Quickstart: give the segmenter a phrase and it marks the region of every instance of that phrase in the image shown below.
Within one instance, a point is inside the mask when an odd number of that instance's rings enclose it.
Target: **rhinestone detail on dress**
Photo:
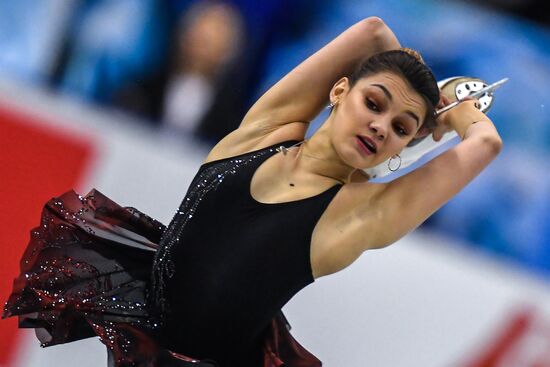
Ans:
[[[150,303],[156,305],[156,310],[161,321],[165,314],[170,311],[167,303],[165,290],[167,280],[173,277],[176,271],[175,266],[172,260],[172,248],[180,242],[180,238],[187,224],[193,217],[200,203],[211,190],[216,190],[228,175],[235,175],[240,168],[269,153],[275,152],[276,148],[266,148],[266,149],[239,156],[232,159],[220,161],[207,166],[203,171],[198,174],[192,182],[185,197],[167,229],[162,236],[159,249],[155,255],[152,274],[150,299]]]

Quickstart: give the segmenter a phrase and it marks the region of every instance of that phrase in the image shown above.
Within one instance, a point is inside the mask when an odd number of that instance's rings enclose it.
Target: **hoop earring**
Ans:
[[[388,162],[388,169],[393,172],[397,171],[401,166],[402,162],[402,160],[398,153],[397,155],[391,157],[389,161]],[[399,158],[399,162],[397,168],[392,168],[392,160],[396,158],[396,157]]]

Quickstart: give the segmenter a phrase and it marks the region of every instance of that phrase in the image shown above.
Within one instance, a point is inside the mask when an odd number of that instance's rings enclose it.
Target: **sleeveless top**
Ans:
[[[275,314],[300,290],[314,281],[310,260],[310,246],[313,229],[328,205],[342,186],[336,185],[317,195],[311,197],[283,203],[267,204],[256,201],[250,194],[251,180],[258,167],[277,152],[276,148],[282,145],[289,148],[297,141],[288,141],[255,151],[202,164],[175,216],[164,233],[154,260],[150,298],[154,309],[160,316],[165,344],[172,350],[199,358],[216,360],[222,366],[261,366],[261,335]]]

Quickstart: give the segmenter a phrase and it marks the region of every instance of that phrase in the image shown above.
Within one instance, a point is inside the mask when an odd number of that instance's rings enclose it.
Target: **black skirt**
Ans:
[[[96,190],[83,197],[71,191],[47,202],[42,213],[40,226],[31,230],[31,239],[20,262],[21,274],[14,280],[13,291],[4,308],[3,318],[18,316],[20,328],[34,328],[41,345],[45,347],[96,336],[108,347],[108,366],[164,367],[177,366],[211,367],[217,365],[215,361],[195,359],[163,348],[162,328],[154,311],[148,307],[147,293],[150,281],[153,258],[165,226],[134,208],[120,206]],[[319,367],[322,363],[298,343],[289,333],[290,327],[280,311],[272,320],[262,344],[263,367]]]

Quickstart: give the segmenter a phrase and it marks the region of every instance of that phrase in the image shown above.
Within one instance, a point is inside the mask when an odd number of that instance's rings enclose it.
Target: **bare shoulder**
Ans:
[[[252,151],[264,148],[283,141],[294,140],[300,141],[304,139],[305,134],[308,127],[307,123],[299,122],[293,122],[277,128],[262,127],[262,123],[242,125],[224,138],[214,146],[208,155],[204,163],[243,154]]]

